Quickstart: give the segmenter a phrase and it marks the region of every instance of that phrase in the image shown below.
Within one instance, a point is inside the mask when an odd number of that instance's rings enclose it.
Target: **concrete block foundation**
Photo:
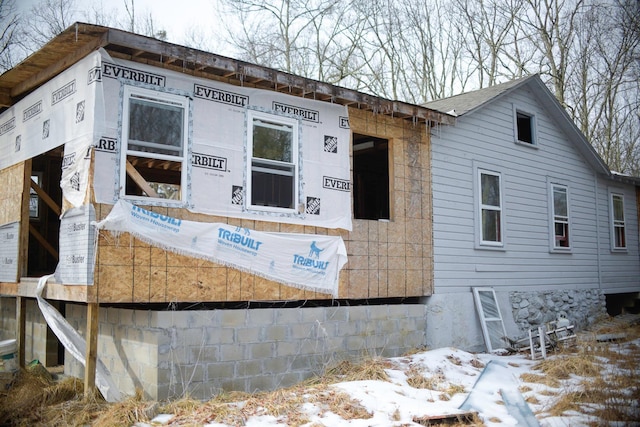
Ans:
[[[186,395],[199,399],[207,399],[223,391],[264,391],[293,385],[324,371],[327,367],[346,359],[357,360],[369,357],[395,357],[425,345],[425,306],[421,304],[334,307],[273,308],[185,311],[158,311],[100,307],[99,320],[98,354],[123,393],[132,394],[140,388],[147,398],[159,400],[179,398]],[[66,317],[74,328],[84,335],[86,327],[86,305],[66,304]],[[81,378],[85,375],[83,366],[66,353],[65,358],[65,373]]]

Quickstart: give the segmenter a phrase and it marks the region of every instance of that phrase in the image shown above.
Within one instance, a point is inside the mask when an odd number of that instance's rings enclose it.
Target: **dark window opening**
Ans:
[[[532,116],[519,112],[517,112],[517,137],[518,141],[527,143],[532,144],[534,143],[533,134],[533,120]]]
[[[60,186],[62,167],[63,147],[59,147],[32,159],[31,174],[32,180],[38,188],[30,188],[29,211],[29,234],[27,268],[27,277],[40,277],[54,272],[58,262],[59,240],[60,225],[59,212],[57,212],[39,196],[37,192],[43,192],[59,210],[62,200],[62,192]]]
[[[353,186],[354,208],[354,218],[375,220],[382,219],[390,219],[389,194],[389,158],[388,151],[389,147],[388,140],[357,134],[353,134]]]
[[[128,171],[126,178],[125,189],[125,194],[129,196],[141,196],[159,198],[171,200],[180,200],[181,192],[182,162],[163,160],[127,155],[127,162],[133,167],[133,171]]]

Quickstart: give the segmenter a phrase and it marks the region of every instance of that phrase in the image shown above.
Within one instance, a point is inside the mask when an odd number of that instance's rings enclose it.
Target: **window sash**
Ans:
[[[570,223],[569,218],[569,211],[568,188],[565,186],[552,184],[552,206],[553,228],[554,237],[553,244],[555,249],[562,248],[566,249],[570,247],[569,228]]]
[[[626,249],[626,223],[624,215],[624,196],[620,194],[611,194],[612,227],[613,241],[613,249]]]
[[[127,118],[128,122],[127,145],[127,150],[144,152],[148,151],[161,154],[179,153],[183,150],[185,129],[184,124],[185,106],[175,102],[169,103],[161,99],[154,99],[149,96],[142,97],[132,93],[128,100]]]
[[[167,204],[183,203],[186,199],[187,179],[188,126],[189,102],[186,97],[141,87],[124,86],[122,105],[122,123],[121,134],[122,148],[120,168],[120,197],[154,203]],[[135,169],[130,177],[127,171],[127,163]],[[147,191],[149,187],[155,191]],[[137,173],[136,179],[132,178]]]
[[[278,116],[264,112],[249,110],[247,116],[247,151],[249,155],[249,164],[247,165],[246,202],[248,208],[260,210],[294,213],[298,199],[299,172],[298,159],[298,121],[293,118]]]
[[[478,195],[480,215],[480,238],[481,244],[488,244],[492,245],[501,244],[503,240],[502,231],[503,226],[502,219],[501,174],[480,170],[478,171],[479,181],[479,195]]]

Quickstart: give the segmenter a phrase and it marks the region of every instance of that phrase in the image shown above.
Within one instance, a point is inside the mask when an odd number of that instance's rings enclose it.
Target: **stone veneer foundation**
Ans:
[[[567,317],[571,323],[575,325],[577,329],[585,328],[607,314],[606,307],[606,297],[599,289],[576,290],[571,289],[569,290],[541,291],[537,292],[510,292],[509,297],[512,305],[511,307],[514,320],[521,331],[527,331],[531,328],[557,319],[561,313]]]
[[[322,372],[329,366],[346,359],[353,360],[371,356],[394,357],[425,345],[425,307],[421,304],[356,306],[180,311],[158,311],[100,307],[98,354],[123,393],[132,394],[140,388],[147,398],[159,400],[187,396],[199,399],[207,399],[220,392],[233,390],[251,392],[269,390],[293,385]],[[86,305],[66,304],[66,318],[83,336],[86,328]],[[85,368],[67,353],[65,357],[65,374],[83,378]]]

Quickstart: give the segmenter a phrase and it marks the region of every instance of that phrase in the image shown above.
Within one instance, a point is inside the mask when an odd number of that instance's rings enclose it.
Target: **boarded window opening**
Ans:
[[[353,134],[353,181],[354,215],[355,219],[368,219],[373,220],[390,219],[389,192],[389,158],[388,151],[389,147],[388,140],[359,134]]]

